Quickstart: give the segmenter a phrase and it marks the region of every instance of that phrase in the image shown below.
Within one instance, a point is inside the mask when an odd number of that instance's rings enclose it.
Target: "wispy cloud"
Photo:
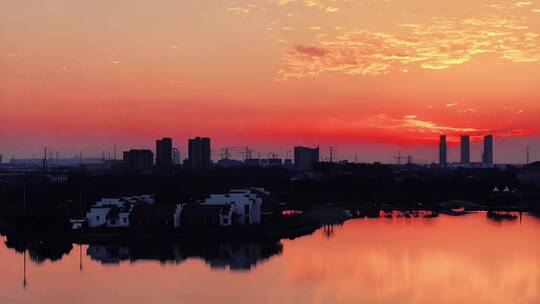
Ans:
[[[517,62],[540,62],[540,46],[537,34],[528,30],[527,26],[521,18],[505,17],[494,15],[486,15],[480,18],[457,19],[437,18],[426,24],[412,24],[400,25],[406,33],[401,35],[365,30],[353,30],[345,31],[335,37],[319,36],[310,48],[319,50],[318,53],[325,56],[313,56],[302,51],[305,47],[299,48],[299,45],[291,44],[285,46],[283,58],[284,67],[279,73],[279,79],[298,78],[309,76],[316,76],[327,73],[339,73],[353,75],[375,75],[387,73],[393,70],[406,71],[408,66],[417,65],[424,69],[440,70],[469,62],[476,56],[482,54],[492,54],[501,59]]]
[[[0,52],[0,57],[22,57],[22,55],[18,54],[19,53],[7,52]]]
[[[240,6],[230,7],[226,9],[227,11],[239,14],[246,14],[255,10],[258,7],[254,4],[246,4],[248,5]]]
[[[329,13],[339,12],[340,8],[336,6],[341,3],[349,2],[351,0],[268,0],[266,3],[270,6],[274,6],[281,7],[294,4],[303,6],[308,8],[317,9],[322,12]],[[253,11],[255,4],[251,7],[249,6],[250,4],[242,4],[227,8],[227,10],[232,12],[239,13],[237,12],[247,13]],[[264,7],[265,10],[268,7]]]
[[[479,132],[486,131],[486,129],[479,129],[470,127],[456,126],[451,126],[438,124],[434,122],[425,120],[419,119],[417,115],[406,115],[400,118],[391,118],[385,115],[380,115],[376,117],[379,127],[384,127],[393,128],[397,127],[404,128],[408,131],[423,133],[429,132],[433,133],[450,132],[460,133],[463,132]]]
[[[412,139],[418,139],[430,141],[436,141],[441,133],[453,135],[466,134],[473,136],[473,140],[480,139],[482,135],[488,134],[492,134],[499,138],[522,137],[536,134],[535,130],[525,129],[500,129],[482,128],[459,125],[447,125],[420,118],[416,115],[412,114],[396,118],[381,114],[372,118],[369,124],[373,127],[386,130],[390,132],[394,130],[399,130],[400,134],[405,134]]]

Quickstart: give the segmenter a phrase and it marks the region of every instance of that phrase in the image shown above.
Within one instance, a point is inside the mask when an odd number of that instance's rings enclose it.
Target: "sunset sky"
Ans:
[[[154,148],[154,139],[169,135],[186,157],[186,140],[194,136],[210,136],[215,151],[223,146],[250,146],[263,155],[272,151],[283,157],[296,144],[312,146],[321,144],[323,159],[330,145],[336,148],[336,158],[353,160],[356,153],[361,161],[390,161],[399,149],[419,162],[436,161],[438,135],[445,132],[454,146],[460,134],[478,135],[495,134],[495,162],[523,162],[527,144],[531,147],[533,159],[540,160],[540,1],[455,0],[451,1],[413,0],[301,0],[219,1],[215,0],[149,1],[0,0],[0,152],[5,158],[40,156],[42,147],[46,146],[68,158],[83,150],[86,155],[100,155],[116,143],[120,150],[132,148]],[[480,146],[473,143],[472,161],[480,160]],[[458,160],[455,147],[450,154],[450,161]]]

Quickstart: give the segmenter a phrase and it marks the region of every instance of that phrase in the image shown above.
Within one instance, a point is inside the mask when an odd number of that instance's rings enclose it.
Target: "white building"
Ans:
[[[113,206],[95,206],[90,209],[90,210],[86,215],[86,217],[88,221],[88,227],[92,227],[93,228],[103,226],[105,226],[107,221],[107,215]]]
[[[222,205],[229,204],[233,206],[232,210],[236,223],[241,225],[252,224],[257,224],[261,222],[261,213],[263,201],[263,195],[269,195],[269,193],[262,188],[249,188],[245,189],[235,189],[226,194],[213,194],[202,203],[208,205]]]
[[[107,215],[106,226],[109,227],[122,227],[126,228],[129,227],[129,217],[134,207],[134,203],[128,203],[121,207],[112,207]]]
[[[153,195],[140,195],[138,196],[132,196],[117,198],[103,198],[94,204],[86,215],[86,218],[88,222],[88,227],[94,228],[99,227],[129,227],[129,216],[135,204],[154,204],[155,200]]]

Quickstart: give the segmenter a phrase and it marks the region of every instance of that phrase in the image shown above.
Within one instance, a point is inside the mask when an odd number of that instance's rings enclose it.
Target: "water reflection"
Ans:
[[[17,252],[26,254],[27,251],[30,259],[36,264],[40,264],[48,260],[53,262],[61,260],[65,255],[69,254],[73,247],[71,240],[63,238],[49,237],[47,238],[31,239],[13,234],[6,234],[5,246],[16,251]]]
[[[256,242],[230,242],[208,241],[204,242],[198,241],[172,242],[156,241],[140,241],[136,242],[120,244],[116,242],[89,244],[87,253],[90,258],[103,264],[118,264],[123,261],[135,262],[140,261],[158,261],[162,263],[168,263],[179,264],[189,258],[202,258],[212,269],[229,267],[232,270],[248,270],[255,266],[259,262],[267,259],[272,256],[281,254],[283,245],[278,241]]]
[[[393,211],[378,218],[365,218],[349,220],[342,225],[326,225],[311,235],[289,240],[254,242],[221,242],[217,241],[177,242],[154,240],[123,242],[101,242],[81,245],[44,239],[30,240],[10,235],[5,239],[5,247],[0,246],[0,261],[2,268],[0,279],[0,303],[71,303],[75,297],[82,303],[195,303],[401,303],[409,304],[432,303],[540,303],[540,219],[528,214],[521,215],[514,213],[473,212],[463,216],[434,215],[422,212],[405,213]],[[237,271],[215,271],[224,267]],[[26,263],[24,251],[32,262]]]
[[[87,245],[86,255],[95,261],[105,264],[119,264],[123,262],[134,263],[140,261],[157,261],[161,263],[168,263],[179,264],[190,258],[202,258],[212,269],[227,268],[234,270],[248,270],[272,256],[281,254],[283,247],[280,241],[240,242],[227,242],[211,240],[205,241],[197,240],[178,241],[142,239],[128,242],[124,241],[106,241],[94,242]],[[71,240],[64,238],[43,238],[30,240],[8,233],[5,243],[6,247],[14,250],[19,253],[28,253],[31,260],[36,264],[40,264],[46,261],[57,262],[70,253],[73,248]]]

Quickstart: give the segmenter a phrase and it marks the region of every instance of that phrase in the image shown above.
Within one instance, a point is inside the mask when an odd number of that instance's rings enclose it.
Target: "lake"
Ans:
[[[540,218],[525,214],[517,217],[488,217],[484,211],[461,216],[405,217],[396,213],[391,216],[372,219],[355,219],[347,221],[342,225],[326,226],[309,235],[290,240],[239,243],[213,242],[167,242],[76,244],[57,242],[37,242],[27,243],[3,236],[0,248],[0,303],[251,303],[540,303]]]

